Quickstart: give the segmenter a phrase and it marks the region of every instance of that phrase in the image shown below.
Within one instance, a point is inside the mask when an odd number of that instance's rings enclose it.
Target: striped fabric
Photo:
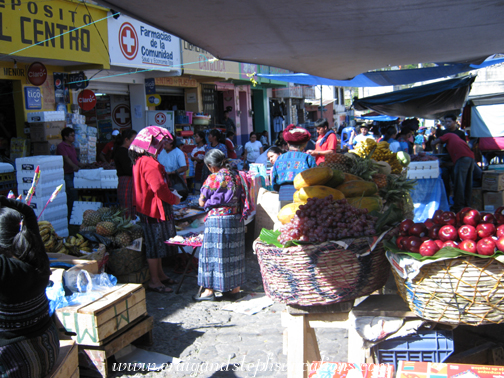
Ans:
[[[236,215],[216,216],[210,216],[206,219],[203,243],[199,253],[198,280],[198,284],[203,287],[223,292],[229,291],[242,285],[245,279],[245,234],[244,225],[241,220],[241,214]]]
[[[49,329],[40,336],[24,340],[4,346],[0,346],[0,378],[35,378],[44,377],[52,370],[59,355],[59,340],[56,327],[53,322]]]
[[[133,176],[120,176],[118,179],[118,186],[117,190],[118,196],[118,200],[121,207],[126,209],[125,216],[134,219],[136,216],[135,197],[133,181]]]
[[[146,248],[146,259],[153,259],[176,256],[177,252],[177,247],[167,245],[165,241],[172,237],[176,236],[176,232],[173,217],[172,206],[166,203],[163,203],[166,219],[166,221],[156,220],[142,214],[139,214],[140,220],[140,225],[143,229]]]

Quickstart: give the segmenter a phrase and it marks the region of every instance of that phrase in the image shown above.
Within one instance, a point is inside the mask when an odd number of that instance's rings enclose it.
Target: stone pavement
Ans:
[[[287,358],[283,353],[283,328],[281,324],[281,313],[285,305],[276,303],[254,315],[247,315],[221,310],[230,301],[206,302],[195,303],[191,298],[198,290],[196,275],[185,279],[179,294],[163,294],[147,292],[147,312],[154,317],[154,327],[153,331],[154,345],[145,349],[181,359],[183,363],[163,371],[146,373],[118,372],[111,375],[115,377],[204,377],[287,377]],[[347,331],[338,329],[317,329],[316,333],[322,358],[326,361],[345,362],[347,355]],[[247,282],[242,288],[245,292],[263,292],[261,277],[256,257],[252,251],[247,251]],[[175,279],[180,276],[165,268],[170,276]]]

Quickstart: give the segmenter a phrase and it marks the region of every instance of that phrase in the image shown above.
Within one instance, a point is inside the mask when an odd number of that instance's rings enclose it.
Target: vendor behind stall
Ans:
[[[315,146],[315,150],[311,150],[307,152],[316,158],[317,165],[325,161],[325,155],[332,153],[336,153],[337,149],[337,137],[333,130],[329,126],[328,120],[324,118],[316,121],[315,124],[318,135],[318,138]]]
[[[316,162],[314,157],[304,152],[303,151],[311,137],[310,133],[306,129],[290,124],[284,131],[283,136],[288,145],[289,151],[278,157],[273,166],[272,175],[272,183],[274,190],[279,191],[279,197],[280,201],[288,201],[292,202],[292,195],[295,190],[293,185],[294,177],[299,173],[309,168],[316,167]]]

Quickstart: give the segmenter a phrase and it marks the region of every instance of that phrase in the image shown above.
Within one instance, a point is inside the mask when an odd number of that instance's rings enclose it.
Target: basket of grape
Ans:
[[[334,201],[331,195],[323,199],[310,198],[305,205],[300,206],[292,220],[281,227],[280,231],[271,231],[263,229],[260,236],[254,243],[254,249],[257,254],[266,294],[274,301],[287,304],[304,306],[323,305],[347,301],[370,294],[384,286],[390,272],[390,265],[386,258],[382,240],[388,232],[383,232],[380,236],[376,236],[379,226],[377,218],[368,214],[366,209],[358,209],[348,204],[345,199]]]

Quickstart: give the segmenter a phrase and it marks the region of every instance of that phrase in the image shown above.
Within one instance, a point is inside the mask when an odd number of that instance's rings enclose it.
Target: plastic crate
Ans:
[[[177,115],[179,116],[175,116],[175,124],[188,124],[189,122],[189,117],[185,115]]]
[[[373,352],[379,363],[393,364],[397,370],[398,361],[419,361],[440,363],[446,360],[454,351],[453,332],[448,330],[436,331],[430,331],[421,331],[414,335],[391,339],[384,341],[373,347]]]

